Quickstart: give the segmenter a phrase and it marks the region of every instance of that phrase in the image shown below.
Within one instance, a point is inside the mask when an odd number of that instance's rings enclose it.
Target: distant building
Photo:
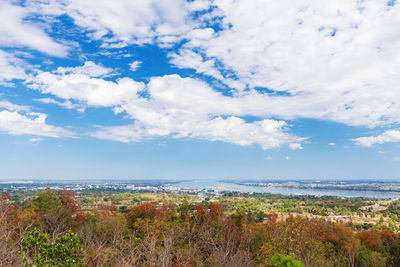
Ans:
[[[387,210],[389,208],[385,206],[380,206],[379,204],[375,204],[373,205],[362,206],[358,209],[363,210],[379,211]]]

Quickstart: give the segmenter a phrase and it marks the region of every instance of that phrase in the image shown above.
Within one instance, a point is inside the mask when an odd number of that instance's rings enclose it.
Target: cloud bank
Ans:
[[[379,0],[356,1],[340,0],[328,3],[315,0],[299,1],[227,0],[203,1],[132,1],[29,0],[21,7],[6,1],[1,4],[0,47],[24,47],[57,57],[65,57],[74,48],[69,45],[68,35],[56,39],[51,26],[60,21],[60,16],[67,16],[86,38],[99,43],[100,48],[111,54],[121,48],[153,46],[163,49],[170,63],[181,70],[190,69],[195,75],[170,74],[146,77],[146,81],[138,81],[100,63],[89,60],[83,55],[80,59],[83,64],[79,66],[42,69],[28,76],[21,60],[11,52],[0,50],[0,83],[8,84],[15,79],[24,79],[27,87],[46,95],[38,101],[81,111],[88,107],[104,107],[125,115],[126,125],[100,126],[90,134],[95,137],[126,142],[133,142],[166,136],[177,138],[194,138],[245,145],[257,144],[266,149],[287,145],[294,150],[303,148],[302,143],[305,139],[291,133],[291,122],[300,119],[311,119],[338,122],[346,125],[373,128],[378,126],[389,127],[400,123],[400,62],[399,45],[400,5]],[[396,142],[396,131],[389,130],[376,137],[361,137],[353,140],[362,145],[369,146],[376,143]],[[124,63],[135,72],[143,61]],[[6,111],[5,116],[23,119]],[[45,117],[38,115],[39,120],[44,122]],[[24,117],[32,122],[33,118]]]

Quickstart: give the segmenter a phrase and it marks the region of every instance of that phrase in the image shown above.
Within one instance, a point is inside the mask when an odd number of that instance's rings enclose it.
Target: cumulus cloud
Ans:
[[[210,27],[195,29],[187,35],[187,41],[178,52],[170,53],[171,62],[179,67],[192,68],[199,72],[213,77],[238,90],[249,88],[266,88],[280,95],[266,102],[265,107],[270,109],[274,116],[286,119],[297,118],[309,118],[329,120],[352,125],[360,125],[370,127],[400,122],[400,92],[398,88],[400,73],[400,57],[397,52],[400,41],[398,33],[400,5],[388,6],[386,1],[349,1],[343,0],[326,3],[316,0],[299,2],[285,1],[266,2],[262,0],[248,1],[214,1],[215,8],[206,25],[217,25],[221,30],[215,33]]]
[[[0,46],[13,47],[19,46],[22,47],[27,47],[50,55],[64,57],[68,54],[68,48],[65,46],[52,40],[40,27],[26,21],[25,19],[31,14],[29,9],[11,4],[9,1],[5,0],[0,2]]]
[[[84,75],[92,77],[104,77],[109,76],[113,74],[113,69],[104,67],[103,65],[94,63],[90,61],[86,61],[83,66],[73,67],[60,67],[55,70],[54,73],[64,75]]]
[[[32,112],[31,107],[27,106],[23,106],[12,103],[4,99],[0,99],[0,133],[6,133],[12,135],[26,135],[24,134],[32,135],[50,137],[60,138],[67,137],[74,137],[77,135],[71,131],[64,128],[47,124],[46,120],[48,115],[43,113]],[[41,141],[41,138],[31,138],[29,142],[36,142]]]
[[[73,133],[63,128],[47,124],[46,121],[47,115],[42,113],[28,113],[22,114],[16,111],[2,110],[4,111],[0,111],[0,132],[2,132],[13,135],[23,135],[27,134],[32,135],[61,138],[59,137],[74,137]]]
[[[167,50],[170,62],[180,68],[190,68],[201,74],[209,76],[227,86],[225,95],[200,79],[186,78],[175,75],[151,78],[147,84],[137,82],[125,76],[114,81],[103,78],[113,75],[113,71],[93,62],[86,62],[83,67],[61,68],[52,72],[41,72],[28,81],[29,87],[64,100],[65,107],[74,100],[82,106],[111,107],[116,113],[123,112],[134,122],[129,125],[104,128],[93,135],[128,142],[159,136],[191,137],[212,140],[223,140],[236,144],[255,143],[265,148],[286,144],[292,149],[301,149],[302,139],[289,134],[287,124],[276,127],[271,136],[279,136],[282,140],[277,142],[264,136],[264,126],[299,118],[308,118],[333,121],[355,126],[373,127],[400,123],[400,92],[398,88],[400,73],[400,57],[398,50],[400,39],[398,32],[400,4],[388,5],[386,1],[373,1],[340,0],[327,3],[316,0],[298,1],[272,1],[266,2],[262,0],[212,1],[212,9],[210,1],[112,1],[27,1],[30,10],[43,10],[43,13],[57,15],[66,14],[94,40],[101,40],[103,47],[121,47],[132,44],[155,44],[167,48],[176,45],[175,49]],[[360,144],[379,143],[379,136],[354,139]],[[22,18],[25,14],[16,6],[14,18]],[[256,122],[247,122],[243,119],[246,115],[258,118]],[[230,128],[230,135],[217,128],[222,126]],[[148,92],[148,97],[140,97],[139,92]],[[21,19],[14,19],[17,26]],[[234,132],[232,125],[239,128]]]
[[[92,136],[102,139],[112,140],[129,143],[130,142],[137,142],[156,137],[165,136],[171,136],[175,138],[189,137],[194,138],[212,141],[222,141],[243,146],[247,146],[255,144],[259,145],[264,149],[268,149],[275,148],[294,141],[301,141],[302,139],[291,135],[285,132],[284,126],[286,125],[283,121],[265,120],[252,123],[247,123],[242,119],[235,117],[231,117],[224,119],[219,117],[211,120],[201,121],[181,121],[181,124],[177,121],[170,124],[151,124],[147,125],[142,122],[127,126],[101,127],[102,130],[92,133]]]
[[[120,79],[115,83],[111,81],[107,81],[97,77],[103,77],[112,73],[112,70],[96,64],[92,62],[86,62],[84,66],[73,68],[59,68],[53,72],[41,72],[27,80],[27,83],[30,88],[38,90],[45,94],[52,94],[62,99],[69,100],[74,99],[90,106],[105,107],[110,107],[118,105],[126,101],[136,98],[137,92],[143,89],[144,84],[140,82],[136,82],[129,78],[124,78]]]
[[[400,131],[398,130],[388,130],[381,134],[382,135],[374,136],[362,137],[354,139],[352,140],[354,141],[361,146],[370,147],[375,144],[381,144],[393,142],[400,142]]]
[[[299,2],[286,0],[266,3],[262,0],[247,1],[243,0],[233,1],[126,1],[40,1],[32,0],[27,2],[30,10],[57,15],[66,14],[72,18],[75,24],[87,30],[92,39],[101,40],[104,46],[121,47],[130,44],[157,44],[161,46],[179,44],[180,49],[169,51],[170,62],[181,68],[193,68],[196,72],[210,76],[226,84],[231,93],[241,97],[241,109],[263,118],[273,117],[283,119],[310,118],[340,122],[348,125],[372,127],[400,123],[400,92],[398,88],[400,73],[400,57],[398,51],[400,39],[396,25],[400,25],[400,4],[388,5],[386,1],[357,1],[339,0],[327,4],[317,0]],[[195,12],[201,10],[209,12]]]
[[[264,149],[274,148],[286,144],[292,149],[301,149],[301,143],[305,139],[294,136],[289,133],[287,124],[283,121],[264,119],[249,123],[241,118],[249,112],[238,98],[225,96],[211,88],[207,83],[191,78],[183,78],[178,75],[168,75],[161,77],[152,77],[147,84],[136,82],[129,78],[120,78],[114,82],[105,80],[101,77],[109,72],[102,72],[99,77],[92,77],[99,72],[88,73],[85,66],[90,65],[93,70],[93,64],[86,64],[82,67],[71,68],[66,72],[64,67],[53,72],[42,72],[35,76],[29,81],[28,86],[43,93],[54,95],[62,99],[80,101],[82,105],[112,107],[116,113],[124,112],[126,117],[136,121],[131,125],[108,127],[102,127],[91,135],[99,138],[115,140],[123,142],[135,142],[156,137],[169,136],[176,138],[188,137],[216,141],[222,141],[240,145],[247,145],[258,144]],[[137,93],[147,90],[148,97],[142,97]],[[53,103],[53,100],[40,100]]]

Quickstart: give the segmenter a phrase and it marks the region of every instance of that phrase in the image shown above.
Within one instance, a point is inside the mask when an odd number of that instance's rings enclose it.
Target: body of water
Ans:
[[[209,180],[196,180],[192,181],[184,181],[173,185],[181,188],[204,189],[212,189],[218,191],[246,192],[264,193],[268,193],[288,195],[303,195],[326,196],[354,197],[384,198],[396,199],[400,198],[400,193],[392,192],[361,191],[339,190],[310,189],[285,188],[283,187],[264,187],[241,185],[225,182],[221,182]]]

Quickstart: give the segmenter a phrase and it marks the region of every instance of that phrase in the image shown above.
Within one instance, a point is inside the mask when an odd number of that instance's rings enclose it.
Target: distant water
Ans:
[[[173,185],[181,188],[204,189],[212,189],[218,191],[246,192],[264,193],[268,193],[288,195],[302,195],[325,196],[353,197],[383,198],[397,199],[400,198],[400,193],[392,192],[361,191],[339,190],[310,189],[285,188],[283,187],[261,187],[242,185],[238,185],[233,183],[212,181],[210,180],[195,180],[193,181],[184,181]]]

